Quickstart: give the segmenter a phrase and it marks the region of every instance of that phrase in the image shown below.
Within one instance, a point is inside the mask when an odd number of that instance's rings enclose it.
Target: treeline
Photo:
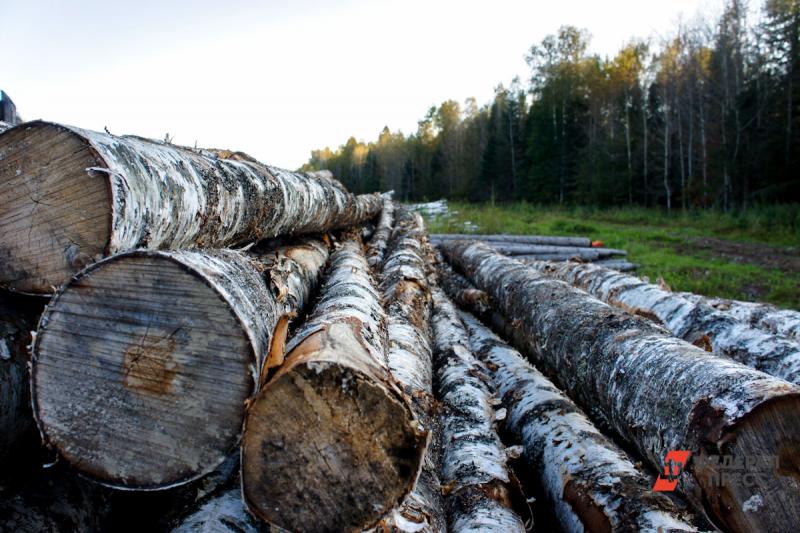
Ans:
[[[526,84],[516,79],[507,87],[497,86],[493,102],[480,107],[473,97],[463,104],[450,100],[430,109],[411,136],[384,128],[375,142],[365,143],[352,138],[336,150],[314,150],[306,169],[330,169],[355,192],[393,189],[404,200],[445,197],[478,201],[524,200],[544,204],[623,205],[736,208],[761,203],[800,201],[800,178],[795,168],[800,159],[800,0],[767,0],[755,20],[749,20],[745,2],[730,0],[718,21],[701,21],[678,27],[669,38],[654,42],[632,41],[610,59],[588,53],[589,33],[568,25],[531,48],[526,58],[532,71]]]

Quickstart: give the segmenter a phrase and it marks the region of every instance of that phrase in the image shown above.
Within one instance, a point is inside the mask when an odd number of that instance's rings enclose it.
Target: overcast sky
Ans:
[[[168,132],[176,143],[241,150],[271,164],[295,169],[308,159],[311,149],[343,144],[350,135],[373,141],[384,125],[410,133],[429,107],[451,97],[459,101],[474,95],[480,103],[488,102],[497,83],[507,83],[516,75],[527,77],[524,55],[530,46],[567,23],[588,29],[593,37],[592,51],[610,55],[631,38],[667,34],[682,15],[685,20],[694,18],[700,8],[718,5],[710,0],[574,0],[469,2],[464,0],[347,1],[343,2],[214,0],[118,2],[111,0],[49,2],[34,0],[3,0],[0,10],[0,88],[6,90],[25,119],[40,118],[98,130],[162,138]]]

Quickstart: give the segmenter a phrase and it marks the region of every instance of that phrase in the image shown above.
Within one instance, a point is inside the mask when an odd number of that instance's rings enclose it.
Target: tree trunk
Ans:
[[[543,375],[522,359],[519,353],[500,339],[470,315],[461,314],[469,332],[472,350],[486,364],[508,411],[505,426],[516,442],[522,443],[524,460],[538,476],[538,480],[563,530],[568,532],[597,531],[697,531],[670,499],[651,490],[652,479],[636,467],[630,457],[596,428],[583,412]]]
[[[437,260],[437,271],[439,278],[439,283],[448,295],[457,305],[471,309],[476,309],[478,313],[482,315],[490,310],[488,295],[483,291],[477,289],[465,278],[453,270],[448,263],[442,260]]]
[[[386,357],[386,318],[358,235],[355,230],[346,233],[331,257],[325,282],[309,319],[299,327],[287,346],[286,360],[248,407],[242,444],[242,493],[251,512],[270,523],[292,531],[359,531],[371,526],[402,501],[410,491],[422,462],[427,434],[419,431],[408,401],[392,381]]]
[[[683,341],[670,337],[659,326],[614,308],[561,281],[550,279],[517,261],[504,256],[479,243],[456,243],[444,246],[445,256],[491,297],[493,305],[508,318],[506,335],[579,403],[636,449],[659,472],[669,450],[689,450],[693,456],[683,477],[683,492],[725,527],[735,531],[784,531],[800,523],[800,483],[793,473],[800,467],[800,458],[787,443],[800,441],[800,388],[730,360],[714,356]],[[744,461],[748,458],[769,456],[775,460],[750,483],[741,483],[730,475],[728,459]]]
[[[130,136],[120,137],[42,122],[32,122],[1,135],[0,147],[4,154],[0,172],[0,282],[18,292],[48,294],[86,265],[107,256],[139,248],[154,249],[213,248],[229,246],[280,235],[320,232],[361,223],[379,213],[381,203],[379,195],[352,196],[328,173],[309,175],[285,171],[261,164],[245,154],[222,151],[195,150]]]
[[[7,463],[19,463],[17,452],[21,451],[36,440],[35,424],[31,410],[28,365],[30,360],[28,346],[32,340],[31,333],[43,308],[43,302],[37,300],[4,293],[0,293],[0,465],[6,474],[12,465]]]
[[[257,388],[262,373],[281,363],[287,324],[304,305],[328,256],[327,246],[319,239],[303,239],[296,245],[258,254],[229,250],[189,251],[139,251],[118,255],[89,267],[58,292],[45,311],[34,342],[32,380],[34,412],[43,436],[62,458],[86,475],[107,485],[130,489],[160,489],[185,483],[213,470],[239,442],[246,401]]]
[[[794,383],[800,383],[800,344],[785,336],[766,333],[749,324],[705,305],[694,302],[657,285],[647,283],[638,278],[594,265],[571,263],[556,265],[535,262],[532,267],[582,289],[608,303],[654,319],[665,326],[676,336],[688,342],[701,346],[709,345],[715,354],[729,357],[767,373]]]
[[[499,242],[513,244],[546,245],[568,247],[591,247],[592,243],[591,238],[579,237],[535,236],[535,235],[477,234],[433,234],[429,237],[432,243],[436,243],[448,240],[477,240],[489,242]]]
[[[800,312],[788,309],[780,309],[770,304],[708,297],[695,294],[682,292],[680,296],[698,304],[706,305],[732,316],[738,320],[748,323],[768,333],[778,334],[800,340]]]
[[[525,532],[525,525],[519,515],[512,510],[512,496],[517,487],[507,465],[507,453],[496,431],[493,391],[486,370],[471,352],[468,335],[454,306],[439,288],[433,291],[434,303],[433,327],[435,343],[436,388],[437,396],[442,405],[442,485],[447,488],[445,499],[449,531],[472,531]]]
[[[248,512],[243,502],[239,487],[226,491],[209,499],[198,509],[183,519],[172,529],[172,533],[258,533],[268,529]]]
[[[383,261],[388,242],[391,235],[394,224],[395,205],[390,194],[383,196],[381,214],[375,231],[368,244],[367,257],[370,267],[379,272]]]
[[[392,375],[408,397],[412,398],[412,408],[422,428],[430,432],[431,438],[424,457],[422,469],[412,491],[400,506],[381,522],[381,527],[411,532],[418,531],[443,532],[446,527],[442,505],[438,474],[440,460],[439,429],[434,407],[432,385],[432,355],[429,323],[431,312],[430,256],[432,255],[423,221],[419,214],[401,208],[396,211],[396,224],[382,268],[380,286],[387,315],[388,347],[388,363]]]

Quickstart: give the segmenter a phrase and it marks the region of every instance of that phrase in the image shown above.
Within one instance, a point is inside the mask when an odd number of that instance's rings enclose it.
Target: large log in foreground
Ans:
[[[794,339],[767,333],[747,323],[700,303],[696,303],[657,285],[648,283],[637,277],[593,265],[570,262],[557,265],[533,262],[530,266],[542,272],[572,284],[609,303],[656,319],[662,323],[676,336],[694,344],[702,345],[709,344],[715,354],[729,357],[767,373],[800,385],[800,345]]]
[[[161,489],[187,482],[213,470],[238,444],[246,401],[255,390],[260,375],[282,349],[288,320],[301,308],[327,259],[328,249],[320,240],[309,239],[261,256],[233,251],[140,251],[114,256],[81,272],[54,297],[41,319],[34,345],[32,379],[34,413],[45,440],[70,464],[92,479],[120,488]]]
[[[442,469],[441,482],[447,490],[445,497],[448,519],[448,530],[456,532],[469,531],[524,532],[526,528],[520,516],[512,510],[512,495],[517,488],[507,465],[507,452],[496,431],[495,424],[494,397],[484,368],[471,352],[468,335],[456,309],[442,290],[437,288],[433,291],[434,301],[433,327],[435,340],[436,392],[442,404]]]
[[[420,531],[444,532],[446,527],[438,474],[440,461],[439,430],[433,397],[430,319],[432,308],[431,284],[429,278],[431,253],[424,224],[420,215],[399,207],[395,212],[396,223],[381,270],[380,287],[387,316],[388,350],[387,354],[388,364],[393,377],[412,401],[411,405],[422,429],[430,432],[431,436],[415,486],[400,506],[394,509],[380,524],[381,528],[412,533]]]
[[[637,468],[626,454],[608,438],[601,434],[580,409],[517,352],[470,315],[461,314],[470,335],[471,349],[486,365],[508,412],[504,426],[524,448],[523,457],[536,475],[564,531],[696,531],[670,499],[652,491],[652,480]]]
[[[503,256],[481,243],[456,243],[443,246],[444,254],[481,289],[488,291],[493,304],[507,317],[506,337],[556,380],[557,384],[631,445],[659,472],[669,450],[688,450],[694,455],[683,478],[685,494],[719,523],[734,531],[780,531],[793,529],[800,520],[800,456],[796,452],[796,443],[800,441],[800,388],[726,358],[717,357],[669,335],[650,322],[610,306],[561,281],[549,278],[516,260]],[[732,458],[742,463],[765,456],[775,459],[745,483],[727,469]]]
[[[331,256],[326,278],[312,313],[288,343],[285,363],[255,397],[248,410],[242,444],[242,490],[249,509],[267,522],[292,531],[355,531],[370,527],[400,503],[411,490],[422,460],[428,434],[419,431],[408,401],[393,382],[386,360],[386,318],[357,232],[347,232]]]
[[[43,122],[30,122],[2,133],[0,142],[0,283],[22,293],[50,293],[83,267],[103,257],[135,249],[178,249],[195,246],[208,248],[228,246],[280,235],[320,232],[361,223],[377,214],[382,203],[378,194],[354,196],[328,174],[309,175],[291,172],[264,165],[241,153],[195,150],[132,136],[117,136]]]

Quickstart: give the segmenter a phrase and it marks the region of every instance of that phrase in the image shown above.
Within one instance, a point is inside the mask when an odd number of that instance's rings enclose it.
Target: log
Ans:
[[[246,402],[269,367],[280,364],[288,322],[302,308],[328,256],[327,246],[319,239],[303,239],[297,244],[259,255],[230,250],[186,251],[137,251],[115,256],[88,267],[57,293],[41,318],[33,348],[32,391],[34,414],[43,437],[65,461],[89,477],[107,485],[123,489],[164,489],[191,481],[213,470],[238,445]]]
[[[445,261],[440,259],[436,263],[439,276],[439,281],[440,285],[447,294],[458,306],[472,310],[481,316],[485,315],[490,310],[490,303],[487,293],[474,287],[471,282],[458,273],[454,271],[450,265]]]
[[[626,251],[619,249],[544,245],[530,244],[509,243],[500,241],[496,242],[486,242],[497,251],[506,255],[516,256],[523,255],[565,255],[571,257],[583,257],[596,259],[610,257],[616,255],[626,255]],[[442,240],[437,243],[446,243],[459,242],[454,240]]]
[[[28,349],[31,339],[31,333],[43,309],[43,303],[36,299],[32,299],[6,293],[0,291],[0,464],[4,474],[8,469],[10,460],[20,462],[16,452],[34,442],[36,437],[35,424],[31,410],[28,365],[30,359]]]
[[[664,333],[663,329],[644,319],[614,308],[559,280],[549,278],[518,261],[497,253],[484,244],[459,242],[443,247],[444,255],[478,287],[488,292],[493,304],[507,319],[506,337],[581,405],[632,447],[654,468],[662,473],[666,454],[672,450],[688,450],[693,454],[679,487],[698,508],[703,509],[719,524],[733,531],[784,531],[800,522],[800,457],[793,448],[800,439],[800,388],[731,360],[718,357]],[[720,455],[740,462],[766,456],[776,459],[747,484],[732,477]]]
[[[368,264],[374,269],[379,272],[392,231],[394,222],[395,205],[390,194],[383,195],[381,213],[374,233],[368,244],[367,254]]]
[[[474,240],[485,241],[490,244],[494,242],[522,244],[548,245],[559,246],[582,247],[590,248],[592,243],[591,239],[583,237],[570,237],[526,235],[488,234],[431,234],[430,237],[431,242],[437,242],[447,240]]]
[[[616,270],[622,272],[629,272],[637,270],[639,267],[639,265],[625,260],[610,258],[612,259],[603,259],[593,262],[595,265],[610,269]]]
[[[736,319],[750,324],[769,333],[784,335],[796,339],[800,339],[800,311],[788,309],[781,309],[771,304],[710,297],[680,291],[678,295],[695,303],[706,305],[730,315]]]
[[[4,132],[5,130],[9,129],[14,126],[13,125],[7,122],[3,121],[0,120],[0,133]]]
[[[518,488],[507,464],[507,452],[496,431],[493,391],[485,369],[472,353],[467,332],[454,306],[440,288],[433,290],[434,303],[433,328],[435,341],[436,393],[442,404],[442,486],[446,487],[445,504],[449,531],[471,531],[526,532],[522,518],[512,509],[512,494]]]
[[[652,491],[652,478],[638,468],[627,454],[598,430],[580,409],[549,380],[523,359],[519,353],[494,334],[471,315],[461,314],[462,319],[468,330],[471,349],[485,364],[507,411],[504,427],[523,448],[523,458],[537,478],[564,531],[698,531],[691,523],[692,518],[665,496]]]
[[[400,505],[381,521],[378,527],[411,533],[417,531],[444,532],[446,528],[438,476],[440,460],[439,429],[433,400],[432,379],[432,351],[429,324],[432,308],[430,259],[432,255],[424,223],[420,215],[399,207],[395,212],[396,222],[381,270],[380,287],[387,316],[388,349],[387,356],[390,372],[405,394],[411,398],[412,409],[423,430],[427,430],[431,435],[425,454],[421,471],[411,492]]]
[[[386,318],[357,231],[346,232],[332,255],[320,296],[308,320],[302,324],[287,345],[285,362],[255,398],[248,409],[242,443],[242,489],[248,508],[264,521],[292,531],[355,531],[374,526],[387,512],[399,505],[410,491],[421,465],[428,434],[418,430],[409,402],[394,383],[389,372],[386,353]]]
[[[198,509],[182,519],[171,531],[175,533],[259,533],[268,529],[248,512],[242,498],[239,487],[227,490],[209,499]]]
[[[512,256],[516,259],[522,261],[569,261],[592,262],[600,260],[600,255],[593,250],[588,249],[585,251],[580,251],[570,254],[524,254]]]
[[[18,292],[45,294],[58,287],[84,266],[107,256],[140,248],[153,249],[214,248],[231,246],[280,235],[321,232],[362,223],[378,214],[381,203],[378,194],[354,196],[328,175],[309,175],[287,171],[261,164],[245,154],[223,151],[195,150],[132,136],[118,136],[38,121],[7,131],[0,138],[0,283]]]
[[[800,345],[794,339],[780,335],[770,334],[705,305],[696,303],[657,285],[648,283],[637,277],[592,265],[573,263],[554,265],[546,263],[530,263],[531,267],[576,286],[609,303],[655,319],[664,325],[676,336],[699,346],[709,346],[715,354],[728,357],[767,373],[796,384],[800,383]]]

